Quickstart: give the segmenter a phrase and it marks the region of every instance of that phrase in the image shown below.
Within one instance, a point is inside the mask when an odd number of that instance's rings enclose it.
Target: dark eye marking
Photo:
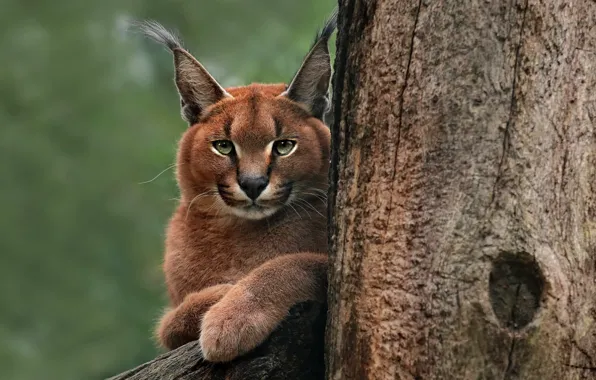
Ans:
[[[225,136],[229,139],[231,135],[231,128],[232,120],[229,120],[228,118],[224,124],[223,128]]]
[[[281,123],[278,119],[274,118],[274,124],[275,128],[276,138],[279,138],[283,132],[283,127]]]

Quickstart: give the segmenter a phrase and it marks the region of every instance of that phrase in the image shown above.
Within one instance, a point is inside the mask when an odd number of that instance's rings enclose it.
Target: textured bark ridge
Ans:
[[[237,380],[252,379],[275,380],[323,380],[325,375],[324,356],[324,332],[326,317],[326,307],[312,302],[296,305],[284,322],[265,343],[249,354],[232,362],[224,364],[214,364],[203,361],[198,342],[193,342],[164,354],[150,362],[111,378],[108,380],[160,380],[165,379],[192,380]]]
[[[589,0],[437,1],[417,0],[341,0],[334,84],[334,116],[330,214],[335,218],[329,230],[333,268],[331,272],[327,350],[329,379],[557,379],[596,379],[596,2]]]

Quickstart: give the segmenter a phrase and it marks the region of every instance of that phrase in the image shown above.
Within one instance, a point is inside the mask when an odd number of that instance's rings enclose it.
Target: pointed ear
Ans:
[[[191,125],[197,122],[206,108],[214,104],[227,97],[232,97],[208,72],[197,60],[184,49],[178,48],[173,50],[175,66],[175,80],[181,98],[182,116]]]
[[[285,92],[280,95],[288,98],[300,104],[315,117],[322,120],[329,107],[329,101],[328,96],[331,73],[331,67],[330,56],[328,46],[328,40],[336,28],[337,20],[337,8],[335,8],[322,30],[318,33],[312,46],[309,52],[304,59],[300,68],[293,78]]]
[[[157,42],[168,47],[173,54],[175,67],[175,81],[180,96],[181,110],[182,117],[191,125],[195,124],[200,118],[206,108],[214,104],[227,97],[232,97],[189,52],[184,49],[179,39],[172,33],[155,21],[146,21],[140,24],[140,28],[143,33]]]

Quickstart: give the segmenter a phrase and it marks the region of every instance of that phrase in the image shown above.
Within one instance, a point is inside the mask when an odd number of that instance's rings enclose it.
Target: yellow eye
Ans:
[[[279,140],[274,142],[273,149],[274,153],[280,156],[284,156],[287,155],[292,152],[296,144],[296,142],[291,140]]]
[[[213,146],[217,151],[218,152],[223,155],[229,155],[233,152],[234,148],[233,144],[231,141],[227,140],[219,140],[212,142]]]

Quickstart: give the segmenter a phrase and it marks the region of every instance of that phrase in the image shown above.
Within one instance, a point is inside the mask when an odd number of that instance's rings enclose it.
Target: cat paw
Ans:
[[[200,344],[205,360],[213,362],[225,362],[230,361],[254,349],[266,339],[282,320],[284,314],[277,310],[266,310],[251,299],[250,295],[236,292],[230,292],[222,300],[211,307],[204,317],[201,325]]]
[[[162,318],[155,332],[156,337],[161,346],[169,350],[173,350],[185,344],[194,340],[197,340],[198,336],[193,334],[185,329],[183,323],[176,319],[176,314],[175,310],[169,310]]]

